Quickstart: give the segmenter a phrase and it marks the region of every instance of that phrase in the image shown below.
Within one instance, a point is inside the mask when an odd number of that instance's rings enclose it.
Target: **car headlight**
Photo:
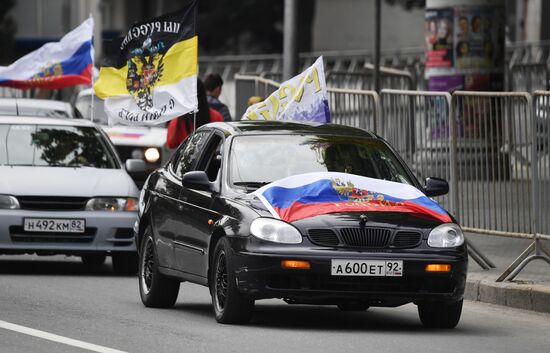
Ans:
[[[146,149],[144,154],[145,158],[146,161],[150,163],[154,163],[158,161],[160,158],[160,153],[158,149],[153,147],[151,147]]]
[[[19,203],[16,197],[8,195],[0,195],[0,209],[19,209],[20,207]]]
[[[299,231],[291,225],[285,222],[271,218],[256,218],[251,224],[250,231],[255,237],[272,242],[288,244],[297,244],[302,242],[302,237]]]
[[[138,199],[134,198],[126,198],[104,197],[98,198],[93,198],[88,201],[85,208],[86,211],[110,211],[114,212],[119,211],[132,211],[130,212],[138,211]]]
[[[463,233],[461,229],[457,224],[451,223],[446,223],[438,226],[431,231],[428,238],[428,245],[432,247],[443,248],[454,247],[458,247],[464,243],[464,237]]]

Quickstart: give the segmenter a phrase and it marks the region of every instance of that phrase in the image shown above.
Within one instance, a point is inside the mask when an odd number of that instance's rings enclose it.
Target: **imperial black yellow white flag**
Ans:
[[[130,125],[148,125],[160,123],[190,112],[197,110],[197,61],[198,43],[196,31],[196,22],[197,0],[191,0],[184,9],[133,25],[120,43],[116,57],[110,58],[112,66],[101,68],[98,81],[94,85],[95,94],[104,100],[105,111],[109,118],[110,123],[120,123]]]

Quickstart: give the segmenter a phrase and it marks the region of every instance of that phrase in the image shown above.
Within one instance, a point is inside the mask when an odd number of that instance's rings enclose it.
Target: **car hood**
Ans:
[[[78,168],[52,167],[10,166],[0,166],[0,194],[44,196],[81,196],[85,197],[102,196],[127,196],[138,197],[139,191],[127,173],[121,169],[100,169],[84,167]]]
[[[325,214],[314,217],[306,218],[291,223],[302,231],[312,228],[322,228],[359,227],[364,224],[365,227],[400,228],[432,229],[443,222],[430,217],[418,214],[395,212],[384,212],[378,211],[376,212],[350,212]]]
[[[399,212],[384,212],[378,211],[376,212],[348,212],[324,214],[299,220],[292,222],[293,225],[302,231],[312,228],[351,227],[361,227],[362,219],[366,219],[364,226],[369,227],[400,228],[417,228],[432,229],[443,222],[425,215]],[[239,201],[255,211],[261,217],[272,217],[271,213],[267,210],[260,200],[252,195],[249,194],[238,198]]]
[[[115,146],[120,145],[124,146],[161,147],[165,144],[166,140],[167,128],[153,127],[127,126],[117,126],[119,125],[110,127],[108,126],[102,126],[103,129],[109,137]]]

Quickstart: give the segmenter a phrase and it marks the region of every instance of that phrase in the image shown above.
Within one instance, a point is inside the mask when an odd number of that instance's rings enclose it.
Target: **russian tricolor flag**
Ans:
[[[94,23],[92,18],[89,18],[72,31],[67,34],[58,42],[51,42],[26,55],[7,67],[0,66],[0,86],[14,87],[20,89],[38,88],[57,89],[69,86],[92,83],[93,52],[92,41]]]
[[[303,174],[289,177],[276,181],[256,190],[253,194],[259,198],[272,214],[276,218],[289,222],[324,214],[346,212],[400,212],[426,215],[442,222],[453,222],[447,212],[436,202],[426,196],[416,188],[411,185],[349,174],[332,172],[322,172]]]

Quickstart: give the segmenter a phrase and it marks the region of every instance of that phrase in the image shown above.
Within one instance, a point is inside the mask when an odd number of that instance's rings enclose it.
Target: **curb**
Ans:
[[[465,289],[464,299],[468,300],[494,304],[539,312],[550,313],[550,286],[526,281],[502,282],[497,282],[484,276],[469,273]]]

